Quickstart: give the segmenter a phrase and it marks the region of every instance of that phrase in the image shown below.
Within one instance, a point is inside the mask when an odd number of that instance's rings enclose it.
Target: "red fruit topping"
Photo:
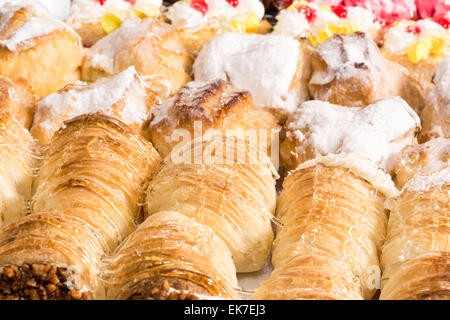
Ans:
[[[190,7],[202,13],[202,15],[205,15],[208,9],[208,5],[206,1],[207,0],[192,0],[191,4],[190,2]]]
[[[239,0],[226,0],[231,6],[236,7],[238,6],[239,2]]]
[[[125,1],[130,3],[130,4],[134,6],[136,4],[136,0],[125,0]]]
[[[347,9],[345,7],[341,6],[332,6],[332,11],[340,18],[346,18],[347,16]]]
[[[299,12],[304,14],[306,18],[309,23],[313,23],[315,20],[317,16],[316,14],[316,10],[306,5],[301,5],[297,8],[298,12]]]
[[[439,24],[446,29],[449,29],[450,25],[450,19],[445,16],[445,15],[442,14],[434,17],[433,16],[433,20],[437,23]]]
[[[99,3],[101,4],[99,5],[104,5],[105,4],[107,0],[95,0]]]
[[[421,28],[419,26],[415,25],[411,25],[407,27],[406,30],[409,33],[414,33],[412,34],[416,35],[420,34],[421,30]]]

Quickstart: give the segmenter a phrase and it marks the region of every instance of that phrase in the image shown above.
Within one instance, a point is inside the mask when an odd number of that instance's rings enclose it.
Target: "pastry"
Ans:
[[[84,47],[90,47],[106,35],[114,31],[121,25],[124,20],[135,17],[142,18],[154,18],[160,16],[160,8],[162,4],[162,0],[73,0],[71,4],[70,14],[66,20],[82,38]]]
[[[175,211],[193,219],[198,223],[210,227],[225,243],[231,252],[237,272],[249,272],[259,270],[264,265],[270,252],[273,238],[271,223],[272,214],[275,210],[276,194],[274,179],[277,175],[267,155],[259,151],[246,141],[226,136],[199,139],[183,146],[177,151],[178,155],[165,158],[166,163],[150,182],[147,191],[145,212],[148,216],[161,211]]]
[[[46,148],[42,162],[34,182],[31,209],[32,214],[8,226],[0,232],[0,267],[2,271],[0,285],[0,298],[39,299],[83,299],[104,297],[104,288],[98,277],[102,266],[100,259],[103,255],[113,251],[124,238],[135,229],[135,225],[140,216],[138,203],[142,202],[143,184],[153,171],[158,168],[160,161],[159,156],[149,143],[116,119],[99,114],[94,115],[84,115],[65,122],[65,127],[56,133],[50,145]]]
[[[430,94],[426,105],[422,113],[423,129],[421,133],[421,140],[424,141],[434,137],[443,137],[450,138],[450,58],[447,58],[440,63],[433,76],[432,81],[434,85],[434,88]]]
[[[371,11],[375,15],[376,19],[380,21],[385,25],[389,25],[400,19],[404,19],[408,20],[416,17],[416,0],[344,0],[343,3],[347,6],[356,6],[365,8]]]
[[[34,149],[34,142],[28,130],[24,128],[15,120],[11,114],[3,110],[0,114],[0,178],[1,182],[0,186],[0,229],[12,222],[26,215],[28,210],[28,203],[31,197],[32,179],[33,178],[37,155]]]
[[[258,0],[182,0],[176,2],[169,7],[167,11],[166,16],[174,27],[179,31],[182,38],[191,55],[194,56],[201,50],[202,46],[216,34],[226,32],[253,33],[266,33],[270,28],[269,22],[263,19],[265,10],[263,4]]]
[[[38,97],[50,94],[79,79],[79,68],[81,64],[83,53],[79,36],[67,25],[51,16],[46,9],[37,2],[24,1],[17,5],[6,3],[0,8],[0,75],[16,79],[21,78],[25,79]]]
[[[387,239],[382,251],[381,262],[383,273],[380,299],[401,300],[411,299],[430,300],[450,300],[449,270],[450,262],[450,239],[448,231],[449,219],[450,172],[449,168],[450,158],[450,139],[437,138],[419,146],[409,147],[402,152],[402,156],[397,165],[398,177],[397,181],[402,188],[401,194],[390,201],[391,210],[387,233]]]
[[[222,80],[215,80],[207,82],[197,81],[190,82],[176,95],[163,103],[152,108],[149,125],[150,133],[150,139],[162,157],[168,156],[175,146],[179,146],[185,139],[189,142],[199,136],[211,134],[236,135],[243,139],[249,139],[255,144],[264,145],[268,154],[274,153],[276,160],[278,159],[278,149],[271,150],[272,141],[277,142],[279,129],[276,118],[270,112],[260,109],[256,109],[253,105],[251,94],[247,91],[236,89]]]
[[[331,38],[323,42],[316,47],[312,56],[312,76],[309,82],[309,87],[312,97],[317,100],[321,100],[352,107],[363,107],[380,99],[395,96],[402,96],[415,110],[422,109],[424,102],[424,98],[418,88],[419,85],[409,79],[400,66],[384,59],[374,41],[365,33],[358,32],[348,35],[336,34]]]
[[[26,129],[30,128],[33,118],[35,109],[36,99],[26,81],[22,79],[15,80],[5,77],[0,76],[0,112],[9,112],[10,115]]]
[[[99,112],[119,119],[137,132],[142,132],[151,106],[156,102],[156,95],[150,90],[142,79],[136,72],[133,66],[125,70],[114,77],[101,80],[95,83],[90,83],[79,82],[67,86],[58,92],[41,99],[37,105],[31,132],[41,145],[45,145],[49,143],[53,135],[58,129],[62,127],[65,121],[80,115]]]
[[[192,62],[183,46],[176,30],[168,24],[152,19],[131,18],[123,22],[119,28],[100,40],[92,47],[86,51],[86,55],[83,62],[81,78],[85,81],[93,82],[101,78],[110,77],[119,73],[131,66],[135,67],[137,72],[141,75],[148,84],[150,88],[163,98],[167,97],[175,93],[186,83],[190,80],[188,73],[190,69]]]
[[[176,212],[159,212],[147,218],[114,254],[106,259],[109,268],[104,277],[108,284],[108,299],[119,300],[137,299],[141,300],[156,299],[160,300],[235,299],[240,297],[232,287],[237,287],[236,273],[230,251],[223,241],[215,234],[211,228],[198,223],[194,220]]]
[[[403,146],[414,143],[415,133],[419,125],[418,117],[406,103],[399,98],[390,98],[361,109],[338,106],[318,101],[305,102],[287,123],[287,139],[296,144],[282,144],[286,154],[293,155],[298,166],[286,176],[277,205],[276,216],[282,225],[278,227],[272,255],[274,271],[251,298],[258,299],[371,299],[376,289],[376,283],[372,283],[373,272],[379,266],[378,253],[383,243],[388,218],[384,208],[385,199],[399,194],[388,172],[393,170],[393,164]]]
[[[274,113],[282,123],[288,115],[296,109],[299,104],[309,98],[307,83],[310,76],[308,65],[303,59],[306,53],[298,41],[286,36],[226,33],[215,37],[203,47],[194,63],[194,77],[196,81],[209,81],[217,79],[222,79],[230,82],[234,87],[247,90],[252,94],[255,107],[267,109]]]
[[[420,119],[403,99],[396,97],[378,101],[363,108],[350,108],[319,101],[313,101],[305,102],[288,120],[286,124],[286,138],[280,146],[280,154],[281,162],[287,170],[292,170],[305,161],[329,154],[342,153],[356,153],[369,160],[378,166],[386,169],[386,172],[393,174],[397,155],[404,146],[416,143],[416,135],[420,126]]]

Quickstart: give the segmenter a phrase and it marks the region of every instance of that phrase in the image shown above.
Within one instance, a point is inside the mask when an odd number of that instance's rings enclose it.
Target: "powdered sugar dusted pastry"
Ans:
[[[319,3],[312,3],[302,0],[296,0],[287,8],[279,12],[276,18],[277,22],[272,33],[290,36],[300,39],[308,39],[312,45],[316,45],[328,39],[337,33],[346,34],[351,34],[359,31],[370,34],[374,40],[378,39],[381,25],[374,21],[374,17],[370,11],[360,7],[346,7],[338,5],[334,6],[330,6]]]
[[[239,90],[222,80],[215,80],[207,82],[197,81],[188,83],[179,93],[162,104],[153,106],[149,124],[150,134],[150,139],[163,157],[167,156],[174,148],[184,141],[178,141],[180,137],[177,132],[184,128],[193,140],[196,135],[203,135],[219,133],[223,135],[236,135],[244,139],[255,139],[254,144],[266,144],[267,152],[270,153],[272,135],[278,136],[279,129],[276,118],[269,112],[261,109],[256,109],[253,105],[251,93],[244,90]]]
[[[422,113],[423,129],[421,133],[422,140],[427,140],[433,137],[443,137],[450,138],[450,56],[440,63],[433,76],[432,81],[434,84],[434,89],[430,94],[425,108]]]
[[[268,109],[275,113],[279,119],[284,119],[287,115],[295,110],[300,103],[308,99],[309,95],[306,82],[309,77],[309,70],[303,70],[304,63],[299,42],[291,38],[278,35],[264,35],[228,33],[222,35],[218,35],[205,45],[199,54],[194,64],[194,73],[196,81],[210,81],[216,79],[228,80],[236,88],[248,90],[252,95],[255,107]]]
[[[184,49],[176,30],[168,24],[152,19],[144,19],[135,18],[127,20],[116,30],[100,40],[92,47],[87,50],[82,69],[82,80],[92,82],[101,78],[113,76],[121,72],[131,66],[135,66],[136,70],[144,79],[152,90],[162,97],[167,97],[177,92],[190,78],[188,74],[191,64],[191,60]]]
[[[287,135],[280,148],[281,161],[288,170],[294,169],[300,164],[308,160],[321,156],[344,153],[356,154],[360,157],[369,160],[375,165],[389,173],[393,171],[397,155],[404,146],[414,143],[420,124],[420,120],[416,113],[411,109],[405,101],[398,97],[378,101],[364,108],[350,108],[319,101],[309,101],[304,103],[286,122]]]
[[[22,79],[14,80],[0,76],[0,112],[4,112],[6,111],[22,125],[26,129],[30,128],[33,118],[35,109],[36,99],[26,81]]]
[[[137,132],[141,132],[148,116],[151,106],[155,101],[155,94],[149,90],[144,82],[135,71],[134,67],[130,67],[113,78],[101,80],[95,83],[90,84],[81,82],[67,86],[62,90],[44,98],[37,104],[36,112],[31,131],[34,137],[38,140],[40,144],[44,145],[49,143],[54,133],[63,126],[65,121],[80,115],[91,113],[101,113],[115,117],[121,120],[132,128]]]
[[[88,47],[92,46],[101,38],[119,28],[124,20],[135,17],[142,18],[141,19],[159,17],[162,0],[73,0],[71,5],[70,14],[66,21],[70,25],[79,33],[83,40],[83,44]]]
[[[166,15],[172,25],[180,31],[181,36],[192,55],[196,55],[205,43],[212,38],[215,34],[224,32],[257,33],[265,33],[270,28],[270,24],[266,20],[262,20],[264,15],[264,5],[258,0],[182,0],[175,3],[169,7]]]
[[[448,278],[450,255],[450,238],[448,230],[450,207],[450,139],[438,138],[418,146],[405,148],[397,165],[397,183],[403,187],[401,195],[390,201],[391,211],[386,242],[383,248],[381,259],[381,265],[383,273],[381,294],[380,299],[404,299],[448,300],[450,296],[450,288]]]
[[[309,83],[309,87],[311,94],[314,99],[355,107],[365,106],[379,99],[395,96],[401,96],[412,106],[416,109],[422,108],[424,101],[419,90],[412,85],[401,67],[384,59],[374,41],[365,33],[358,32],[348,35],[336,34],[330,39],[318,45],[312,56],[312,65],[313,73]]]
[[[26,1],[16,5],[7,3],[0,7],[0,74],[14,79],[19,78],[24,78],[32,88],[35,94],[39,96],[47,95],[58,90],[68,83],[73,82],[79,79],[79,68],[83,54],[79,37],[72,29],[62,22],[52,17],[45,8],[37,2]]]

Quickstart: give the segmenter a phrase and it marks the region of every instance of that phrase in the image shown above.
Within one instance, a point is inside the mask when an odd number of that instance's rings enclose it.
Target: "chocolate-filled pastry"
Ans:
[[[390,200],[391,212],[387,232],[387,239],[382,251],[381,262],[383,273],[380,299],[399,300],[411,299],[428,300],[450,300],[450,238],[448,230],[450,215],[450,159],[450,139],[437,138],[418,146],[405,148],[397,165],[398,184],[403,187],[400,196]]]
[[[145,79],[151,90],[155,91],[160,97],[165,98],[177,92],[186,83],[190,80],[189,72],[191,68],[192,60],[184,48],[177,31],[171,26],[158,20],[133,18],[123,22],[119,28],[100,40],[93,46],[87,50],[83,63],[81,76],[82,80],[92,82],[105,77],[110,77],[119,73],[131,66],[135,67],[137,72]]]
[[[208,226],[225,242],[232,254],[237,272],[249,272],[259,270],[265,263],[271,249],[273,237],[271,222],[276,200],[275,178],[277,174],[266,153],[261,152],[247,141],[231,136],[216,136],[208,139],[199,139],[181,147],[177,154],[165,159],[166,163],[152,179],[147,190],[146,211],[147,216],[163,211],[175,211],[188,217],[203,225]]]
[[[362,107],[372,103],[377,100],[394,96],[400,96],[408,102],[417,112],[422,109],[425,102],[423,96],[418,88],[419,83],[409,78],[399,65],[384,59],[376,44],[366,33],[357,32],[349,35],[338,34],[319,44],[312,55],[312,76],[309,82],[309,87],[312,97],[317,100],[321,100],[352,107]]]
[[[2,271],[0,286],[0,294],[1,298],[34,299],[59,299],[100,298],[104,297],[104,289],[98,278],[101,268],[100,257],[114,250],[125,237],[134,230],[139,219],[139,205],[142,201],[143,185],[153,170],[159,168],[160,158],[151,144],[116,119],[97,114],[81,116],[65,122],[65,127],[57,132],[49,145],[44,151],[44,156],[33,186],[31,209],[32,214],[7,227],[0,235],[0,267]]]
[[[0,112],[7,112],[26,129],[30,128],[33,118],[35,109],[36,99],[26,81],[22,79],[15,80],[5,77],[0,76]]]
[[[69,83],[79,80],[79,68],[82,62],[83,50],[79,36],[67,25],[51,16],[46,9],[38,2],[25,0],[22,4],[10,3],[3,4],[0,8],[0,74],[14,79],[24,78],[37,96],[41,97],[57,91]]]
[[[290,143],[283,146],[286,154],[296,155],[290,167],[298,166],[286,176],[277,205],[276,216],[282,225],[278,228],[272,255],[272,262],[275,269],[271,276],[256,291],[252,298],[257,299],[371,299],[376,290],[376,272],[379,268],[378,254],[383,244],[388,217],[384,205],[386,198],[399,194],[388,172],[392,172],[402,147],[415,142],[415,134],[420,123],[418,117],[410,107],[399,97],[380,101],[363,109],[343,107],[319,101],[305,102],[287,124]]]
[[[168,156],[174,147],[178,146],[184,141],[179,138],[186,139],[181,133],[189,135],[188,141],[195,138],[195,135],[204,135],[218,133],[225,135],[236,135],[243,139],[247,139],[256,145],[260,145],[264,147],[267,153],[271,153],[271,147],[272,139],[278,138],[279,127],[276,119],[269,111],[254,108],[252,96],[248,91],[237,89],[223,80],[215,80],[207,82],[197,81],[188,83],[178,94],[161,104],[152,107],[149,126],[150,132],[150,138],[156,148],[160,153],[162,157]]]
[[[421,139],[423,142],[435,137],[450,138],[450,57],[441,62],[433,75],[432,80],[434,87],[430,94],[426,105],[421,115],[423,124],[423,129],[421,133]]]
[[[237,286],[236,274],[230,250],[211,228],[201,224],[177,212],[159,212],[149,217],[129,237],[114,254],[106,259],[109,268],[103,279],[109,284],[107,292],[108,298],[116,300],[135,299],[139,300],[156,299],[160,300],[235,299],[240,298],[233,288]]]
[[[22,127],[13,117],[9,112],[1,112],[0,115],[0,215],[0,229],[12,222],[22,217],[27,213],[28,207],[28,203],[31,197],[32,182],[37,156],[34,146],[34,141],[28,130]]]
[[[41,145],[45,145],[49,143],[53,135],[58,129],[62,127],[65,121],[77,116],[85,114],[98,112],[119,119],[137,132],[143,133],[142,129],[147,122],[147,118],[151,107],[155,102],[157,98],[155,93],[150,90],[144,81],[137,73],[134,67],[131,67],[111,78],[100,80],[95,83],[78,83],[69,85],[61,90],[42,99],[37,105],[32,127],[31,132]]]

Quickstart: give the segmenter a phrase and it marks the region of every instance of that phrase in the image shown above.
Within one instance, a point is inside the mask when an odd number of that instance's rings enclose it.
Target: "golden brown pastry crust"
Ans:
[[[26,129],[30,128],[33,118],[35,108],[36,100],[25,80],[21,79],[14,80],[0,76],[0,112],[7,111]]]
[[[209,82],[190,82],[173,98],[167,101],[160,106],[155,106],[149,121],[150,139],[163,157],[168,156],[175,146],[180,144],[179,140],[172,141],[172,136],[175,130],[184,129],[190,134],[191,139],[195,138],[197,127],[202,131],[198,132],[205,135],[208,130],[213,130],[223,135],[236,135],[243,139],[255,138],[266,145],[269,155],[271,151],[272,135],[277,135],[279,130],[276,118],[267,111],[254,108],[251,95],[248,91],[237,90],[221,79]]]
[[[78,35],[67,26],[32,39],[32,41],[21,43],[15,51],[11,51],[4,46],[0,46],[0,74],[15,79],[24,78],[33,91],[39,97],[45,96],[62,88],[67,84],[79,80],[79,68],[81,64],[83,53],[81,43]],[[23,25],[31,18],[36,16],[32,9],[27,7],[23,7],[14,13],[0,32],[0,40],[6,40],[10,38],[15,31]]]

